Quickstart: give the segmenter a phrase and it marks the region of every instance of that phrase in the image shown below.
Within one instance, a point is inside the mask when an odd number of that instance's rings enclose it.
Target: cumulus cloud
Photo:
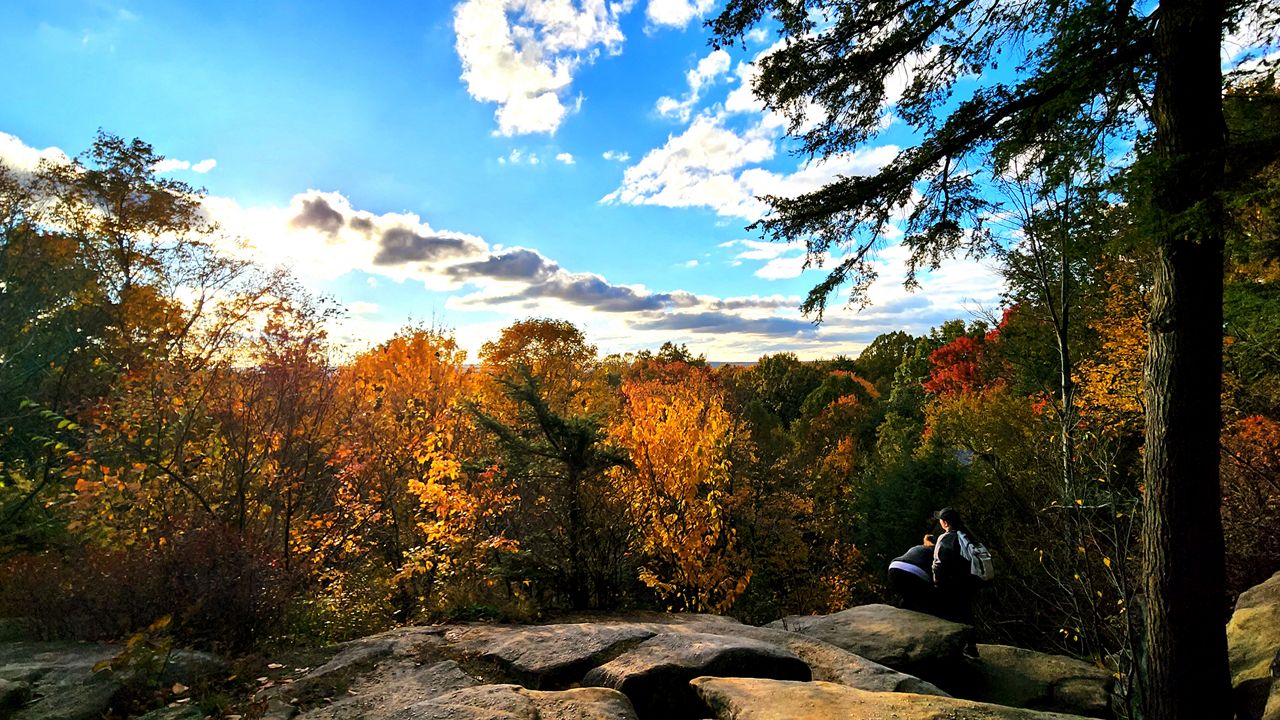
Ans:
[[[447,269],[447,273],[455,279],[464,280],[483,277],[501,280],[533,282],[544,280],[559,270],[559,266],[535,251],[521,248],[512,248],[497,254],[490,254],[484,259],[453,265]]]
[[[601,51],[617,54],[625,38],[619,27],[619,16],[630,4],[595,0],[463,0],[454,12],[455,47],[462,63],[462,79],[473,99],[498,104],[495,114],[499,134],[507,136],[535,133],[554,133],[577,104],[569,99],[574,74],[583,66],[593,63]]]
[[[803,161],[793,172],[781,173],[761,166],[774,159],[779,132],[763,123],[741,130],[729,129],[723,115],[705,114],[698,116],[682,134],[670,136],[663,146],[650,151],[637,163],[626,170],[620,187],[602,198],[602,202],[671,207],[703,207],[712,209],[720,215],[754,221],[766,214],[767,208],[759,198],[766,195],[789,197],[816,190],[837,178],[874,173],[894,158],[899,150],[896,146],[887,145]]]
[[[422,233],[410,227],[392,227],[384,231],[379,240],[378,249],[373,259],[374,265],[398,265],[417,262],[429,263],[468,257],[484,251],[484,243],[476,238],[457,233],[444,234],[434,233]]]
[[[714,8],[716,0],[650,0],[646,9],[646,16],[649,22],[655,26],[677,28],[684,28],[693,20],[704,16]]]
[[[678,118],[682,122],[687,122],[700,99],[704,88],[729,71],[731,63],[730,55],[724,49],[717,49],[700,59],[696,66],[686,73],[688,89],[684,96],[679,100],[666,96],[659,98],[655,106],[656,111],[662,116]]]
[[[622,163],[628,162],[631,158],[630,154],[623,151],[608,150],[602,153],[603,159]]]
[[[0,161],[8,167],[19,172],[29,173],[35,169],[42,160],[58,163],[65,163],[70,161],[69,156],[60,149],[53,147],[41,149],[29,147],[14,135],[0,132]]]
[[[682,134],[669,136],[665,145],[649,152],[637,163],[626,170],[620,187],[602,198],[602,202],[673,207],[711,207],[723,216],[758,217],[764,209],[738,181],[735,173],[745,166],[774,158],[775,146],[772,138],[756,134],[742,134],[726,128],[720,119],[709,115],[701,115]]]
[[[157,174],[164,174],[173,172],[179,170],[188,170],[197,173],[204,174],[216,167],[217,163],[216,159],[210,158],[194,163],[183,160],[166,158],[154,164],[153,169]]]
[[[290,226],[296,228],[312,228],[332,237],[342,228],[346,221],[343,214],[331,208],[325,198],[321,197],[314,197],[301,200],[301,211],[290,220]]]
[[[560,162],[567,165],[571,165],[575,164],[575,158],[571,153],[565,152],[556,154],[555,159]]]

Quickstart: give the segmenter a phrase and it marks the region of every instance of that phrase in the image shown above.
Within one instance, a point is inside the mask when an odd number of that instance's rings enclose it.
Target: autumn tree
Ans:
[[[338,381],[352,417],[330,461],[339,472],[340,486],[331,511],[314,519],[308,540],[336,595],[359,595],[362,583],[381,583],[381,588],[363,588],[366,595],[389,597],[398,619],[409,620],[421,613],[442,610],[482,582],[496,555],[512,547],[501,531],[502,516],[511,500],[502,477],[486,469],[471,472],[462,465],[480,446],[465,403],[476,380],[453,336],[431,328],[407,328],[376,348],[361,354],[339,372]]]
[[[1260,14],[1268,31],[1276,30],[1275,7],[1263,3],[1166,0],[1153,7],[1080,2],[1062,4],[910,2],[850,5],[832,0],[733,0],[713,24],[718,42],[732,43],[767,16],[777,23],[785,42],[762,60],[755,93],[788,117],[805,153],[830,156],[855,150],[881,130],[890,77],[904,71],[912,78],[892,108],[921,138],[873,176],[842,177],[820,190],[792,198],[768,198],[774,210],[759,226],[777,239],[806,241],[812,262],[845,245],[844,257],[809,295],[803,308],[820,314],[832,292],[849,281],[856,299],[873,276],[872,252],[897,208],[910,207],[904,242],[911,251],[911,269],[932,266],[961,249],[972,248],[991,202],[985,191],[1001,163],[1041,146],[1046,135],[1095,136],[1103,142],[1135,132],[1141,135],[1144,224],[1155,252],[1146,412],[1146,586],[1147,715],[1152,718],[1221,717],[1229,706],[1223,607],[1223,550],[1217,458],[1220,406],[1223,241],[1221,200],[1226,138],[1222,107],[1222,41],[1224,32],[1246,13]],[[984,77],[958,100],[959,79]],[[1008,40],[1017,39],[1018,55],[1004,51]]]
[[[624,403],[621,418],[608,429],[611,441],[627,451],[631,463],[609,471],[620,487],[627,512],[635,525],[644,562],[639,578],[673,610],[725,612],[745,589],[752,575],[740,553],[731,519],[734,502],[735,445],[743,440],[744,428],[724,407],[722,392],[708,371],[684,365],[664,379],[631,381],[623,386]]]
[[[29,447],[37,438],[31,421],[52,412],[65,435],[75,416],[86,415],[76,428],[112,432],[100,419],[105,406],[128,404],[133,408],[112,413],[129,428],[176,429],[185,434],[195,426],[185,421],[166,422],[175,412],[170,404],[187,400],[204,385],[190,379],[212,365],[227,362],[232,349],[252,330],[249,318],[265,310],[282,290],[281,277],[256,272],[243,262],[227,258],[215,248],[217,229],[203,218],[198,191],[182,183],[158,177],[153,169],[162,158],[147,144],[100,132],[91,149],[70,162],[45,161],[25,180],[9,169],[1,175],[5,258],[6,301],[22,304],[10,309],[35,319],[19,328],[3,358],[4,411],[17,421],[5,444],[20,454],[5,460],[24,492],[0,514],[0,526],[14,521],[44,495],[75,481],[85,454],[50,453],[52,447],[74,448],[86,442],[85,434],[37,441],[43,450],[32,455]],[[173,491],[194,499],[192,480],[152,462],[162,443],[133,433],[129,445],[112,447],[110,462],[126,469],[140,463],[155,469]],[[196,415],[178,411],[177,418],[195,419]]]

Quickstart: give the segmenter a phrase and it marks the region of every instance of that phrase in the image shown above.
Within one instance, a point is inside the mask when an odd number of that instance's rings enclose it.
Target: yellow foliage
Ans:
[[[610,441],[629,450],[634,468],[616,468],[609,472],[619,487],[632,520],[640,530],[645,564],[639,577],[675,609],[721,612],[729,608],[750,582],[750,571],[743,568],[729,514],[733,504],[733,450],[735,441],[745,436],[745,428],[725,409],[722,394],[708,373],[691,368],[683,377],[629,382],[623,386],[624,406],[618,422],[610,430]]]

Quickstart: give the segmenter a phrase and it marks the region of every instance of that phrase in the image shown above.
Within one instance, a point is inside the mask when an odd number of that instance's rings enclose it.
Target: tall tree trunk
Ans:
[[[1219,437],[1221,418],[1222,277],[1223,243],[1220,202],[1216,195],[1222,183],[1225,143],[1219,49],[1224,11],[1221,1],[1175,0],[1161,3],[1158,10],[1157,75],[1153,115],[1156,132],[1152,202],[1157,245],[1146,374],[1145,521],[1143,538],[1146,646],[1145,709],[1148,720],[1197,720],[1232,717],[1225,631],[1224,546],[1220,514]]]
[[[1058,349],[1061,412],[1060,419],[1062,462],[1062,478],[1064,489],[1064,502],[1071,502],[1075,488],[1074,471],[1075,440],[1074,436],[1075,422],[1074,394],[1075,388],[1072,376],[1072,361],[1069,338],[1071,299],[1073,293],[1068,256],[1067,234],[1060,231],[1059,254],[1059,285],[1057,322],[1055,330]],[[1052,303],[1054,298],[1048,297],[1047,302]]]

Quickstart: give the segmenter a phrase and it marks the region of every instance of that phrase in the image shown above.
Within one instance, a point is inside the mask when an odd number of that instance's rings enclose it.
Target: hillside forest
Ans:
[[[1007,278],[1004,306],[943,323],[920,337],[899,331],[878,336],[857,356],[805,362],[786,352],[719,368],[680,342],[628,355],[602,356],[580,328],[563,319],[534,317],[511,324],[469,358],[446,327],[414,324],[378,346],[354,354],[329,339],[325,329],[338,310],[285,275],[222,251],[231,242],[202,214],[200,190],[154,174],[160,157],[147,143],[103,133],[71,164],[46,163],[33,173],[0,166],[0,616],[23,618],[45,637],[119,638],[164,619],[177,642],[235,652],[271,643],[337,641],[401,623],[454,619],[530,620],[575,611],[642,609],[723,613],[753,622],[891,600],[885,574],[888,562],[937,528],[930,514],[941,506],[958,507],[997,560],[1000,577],[979,595],[979,631],[987,639],[1095,659],[1131,682],[1141,604],[1143,376],[1150,286],[1145,253],[1124,203],[1026,203],[992,234],[986,253]],[[1280,296],[1275,206],[1261,191],[1233,202],[1226,274],[1221,472],[1229,583],[1221,605],[1224,623],[1235,594],[1280,570]],[[1035,176],[1009,180],[1009,198],[1035,194]],[[1275,186],[1274,168],[1255,176],[1259,188]]]

